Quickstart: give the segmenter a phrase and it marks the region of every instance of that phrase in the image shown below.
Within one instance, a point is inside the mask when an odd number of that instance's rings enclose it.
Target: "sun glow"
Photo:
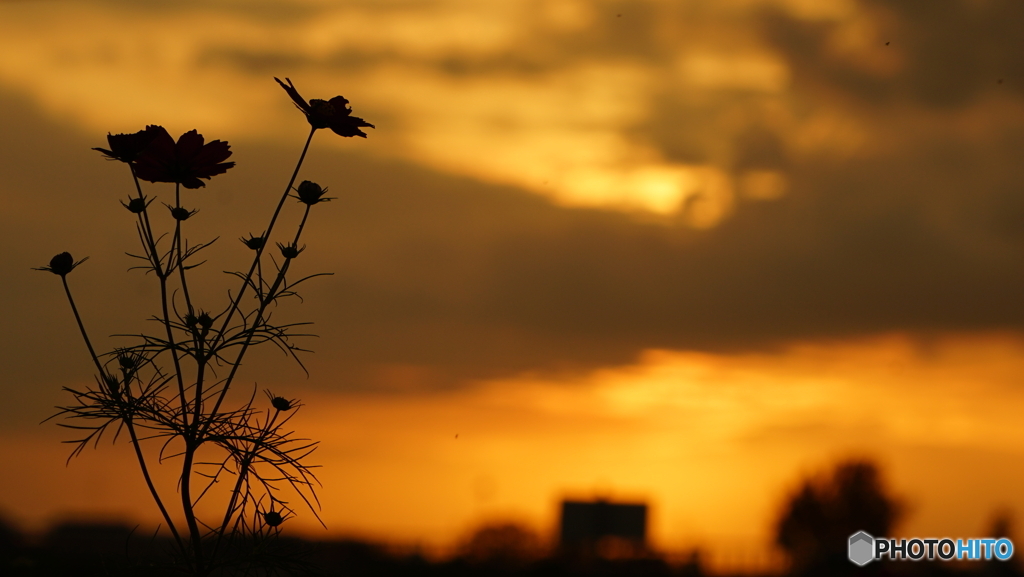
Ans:
[[[730,355],[650,350],[635,364],[569,377],[527,377],[484,382],[455,391],[427,393],[331,394],[309,390],[303,395],[306,405],[294,425],[311,438],[323,440],[318,456],[324,519],[332,535],[350,535],[429,545],[444,550],[477,521],[514,518],[552,535],[559,498],[600,496],[644,500],[653,506],[651,533],[654,546],[673,552],[703,545],[723,564],[740,552],[766,562],[775,558],[768,543],[781,499],[801,475],[851,454],[879,459],[897,494],[914,488],[914,513],[902,530],[923,533],[974,533],[998,505],[1024,505],[1017,488],[1023,476],[984,473],[1004,469],[1003,460],[1020,458],[1024,436],[1016,422],[1024,394],[1016,385],[1024,368],[1024,341],[1001,335],[939,338],[925,341],[895,335],[860,341],[796,345],[778,353]],[[15,494],[31,485],[30,497],[7,504],[18,517],[31,519],[82,506],[152,519],[145,492],[97,491],[85,501],[71,497],[54,498],[75,476],[91,487],[116,486],[131,471],[130,454],[105,447],[103,458],[88,452],[65,471],[52,438],[3,444],[6,462],[33,461],[24,476],[0,478],[0,494]],[[942,496],[965,485],[973,488],[968,511],[950,512]],[[308,513],[293,521],[311,535],[324,535]]]
[[[664,214],[687,212],[683,221],[698,227],[712,227],[732,212],[734,178],[720,161],[694,163],[662,158],[655,145],[633,129],[650,122],[665,88],[678,80],[688,96],[740,90],[779,95],[788,85],[788,70],[778,59],[752,49],[738,56],[681,44],[676,65],[659,66],[628,58],[572,59],[546,69],[528,62],[559,62],[556,48],[534,41],[538,34],[561,34],[596,24],[594,8],[585,2],[550,3],[539,14],[513,3],[442,3],[413,9],[316,6],[317,17],[304,17],[300,3],[291,18],[252,17],[229,9],[185,9],[165,14],[121,10],[120,6],[68,4],[58,15],[33,4],[3,6],[7,16],[0,20],[0,82],[30,95],[48,112],[97,133],[131,131],[150,123],[197,126],[231,139],[292,137],[295,115],[271,82],[271,76],[292,76],[306,98],[345,94],[364,117],[380,126],[364,147],[384,156],[398,156],[438,169],[519,188],[551,198],[556,204]],[[729,130],[705,133],[708,149],[729,147]],[[526,63],[507,65],[509,54],[521,54]]]

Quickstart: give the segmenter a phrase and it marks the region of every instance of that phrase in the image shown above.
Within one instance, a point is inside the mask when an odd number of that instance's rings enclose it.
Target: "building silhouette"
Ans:
[[[647,551],[647,504],[612,503],[605,500],[587,502],[566,500],[562,502],[561,510],[559,546],[562,551],[569,554],[607,558],[629,558],[639,556]]]

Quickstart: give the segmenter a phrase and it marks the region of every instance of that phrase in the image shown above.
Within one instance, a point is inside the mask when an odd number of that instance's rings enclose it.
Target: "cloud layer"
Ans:
[[[258,230],[268,183],[282,182],[295,152],[270,140],[299,142],[302,121],[266,77],[272,73],[312,78],[310,97],[341,76],[357,80],[357,112],[380,127],[367,142],[318,141],[305,173],[341,196],[314,218],[308,261],[337,274],[312,288],[302,312],[319,321],[332,382],[363,388],[398,381],[429,387],[532,370],[575,370],[629,362],[645,349],[742,350],[772,348],[790,341],[901,331],[920,333],[1021,328],[1021,170],[1016,154],[1024,141],[1024,109],[1011,55],[1012,34],[995,22],[1012,21],[1012,2],[847,3],[831,12],[807,13],[796,3],[566,3],[533,12],[505,7],[472,10],[460,4],[346,6],[342,12],[313,4],[276,5],[242,18],[235,6],[128,9],[118,4],[82,5],[102,28],[120,20],[165,33],[149,35],[152,51],[130,49],[139,39],[131,29],[112,39],[107,59],[99,48],[70,52],[29,42],[21,48],[40,69],[17,68],[5,59],[1,184],[7,252],[5,298],[30,301],[10,314],[5,352],[18,380],[64,379],[82,369],[29,368],[51,340],[42,327],[60,326],[63,305],[41,277],[20,273],[66,248],[94,257],[80,275],[86,303],[104,286],[122,291],[121,310],[142,313],[151,294],[142,278],[111,285],[87,277],[118,278],[126,262],[112,257],[133,243],[131,227],[114,200],[127,194],[126,177],[87,151],[103,142],[97,118],[116,132],[150,121],[233,141],[240,166],[198,194],[199,222],[229,225],[228,239]],[[652,213],[601,201],[600,191],[620,187],[682,194],[679,209]],[[133,69],[160,68],[159,85],[193,95],[180,106],[153,106]],[[166,22],[199,14],[224,25],[221,37],[205,26],[188,32],[198,43],[177,45]],[[68,89],[89,97],[67,100],[51,83],[65,67],[75,76],[101,70],[107,81],[76,80]],[[554,196],[538,196],[527,179],[563,177]],[[29,5],[3,7],[28,27],[38,15]],[[276,29],[282,42],[257,44],[248,31]],[[451,34],[419,37],[415,22],[434,23]],[[582,194],[601,208],[571,208],[572,185]],[[112,315],[96,313],[99,332],[119,332]],[[171,73],[193,70],[203,81],[189,83]],[[234,253],[226,252],[209,269],[227,268]],[[68,32],[98,42],[86,28]],[[728,51],[722,38],[744,39]],[[117,105],[132,94],[137,108]]]

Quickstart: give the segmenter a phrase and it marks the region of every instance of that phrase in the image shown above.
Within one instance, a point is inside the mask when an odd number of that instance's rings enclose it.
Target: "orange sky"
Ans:
[[[0,255],[6,313],[2,335],[0,458],[15,474],[0,475],[0,512],[33,527],[68,513],[154,518],[124,445],[88,452],[65,469],[61,430],[37,425],[63,397],[61,386],[88,382],[90,367],[54,279],[29,270],[63,249],[92,258],[72,280],[95,336],[142,330],[157,293],[148,279],[124,272],[135,234],[117,201],[131,191],[124,173],[89,150],[109,132],[131,132],[150,122],[230,141],[238,166],[196,193],[195,239],[221,235],[197,298],[214,304],[227,287],[217,271],[240,266],[233,239],[259,229],[307,128],[271,77],[291,77],[306,97],[347,96],[358,115],[377,125],[366,141],[319,134],[302,176],[323,182],[337,198],[312,220],[303,265],[337,273],[306,289],[306,302],[280,314],[317,322],[309,379],[272,355],[253,360],[247,379],[307,401],[296,426],[321,442],[324,518],[332,535],[353,535],[446,547],[482,520],[513,518],[550,534],[559,498],[606,496],[650,502],[652,542],[669,551],[698,545],[765,558],[779,504],[798,480],[850,455],[874,458],[910,509],[902,533],[978,534],[998,507],[1021,510],[1018,430],[1024,325],[1019,152],[1024,142],[1024,96],[1016,34],[1004,26],[1024,10],[1008,0],[921,5],[866,0],[636,0],[349,2],[226,0],[199,5],[96,1],[0,3],[0,234],[10,249]]]
[[[1024,394],[1015,386],[1024,367],[1024,340],[996,334],[938,338],[925,344],[896,334],[857,342],[796,345],[778,353],[723,355],[650,351],[635,365],[604,369],[576,377],[512,379],[477,383],[455,391],[396,394],[339,394],[305,390],[303,414],[295,425],[306,435],[323,441],[316,461],[322,465],[320,497],[329,534],[391,540],[445,550],[476,523],[514,519],[549,535],[554,531],[559,497],[643,500],[652,505],[651,536],[654,545],[669,552],[701,545],[727,565],[733,555],[748,556],[747,565],[772,559],[766,545],[783,496],[806,474],[820,473],[838,459],[868,456],[883,466],[891,491],[910,507],[901,534],[980,534],[996,511],[1024,507],[1018,488],[1024,475],[1014,463],[1023,456],[1017,408]],[[33,464],[0,482],[0,494],[20,496],[5,503],[6,511],[23,520],[89,515],[157,521],[124,447],[102,447],[63,467],[65,451],[52,429],[10,436],[2,454],[5,462]],[[325,535],[308,516],[294,524],[312,537]]]

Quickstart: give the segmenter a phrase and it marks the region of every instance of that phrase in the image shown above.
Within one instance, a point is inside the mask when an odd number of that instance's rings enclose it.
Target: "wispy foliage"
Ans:
[[[193,575],[260,573],[300,562],[293,555],[276,552],[271,545],[286,522],[304,509],[319,519],[318,482],[309,460],[318,443],[298,435],[289,425],[302,403],[266,391],[266,402],[253,391],[244,402],[232,407],[229,396],[248,350],[259,345],[275,345],[302,366],[296,339],[310,335],[302,330],[307,323],[276,324],[269,308],[294,295],[299,284],[323,274],[295,275],[294,263],[306,246],[300,244],[312,207],[330,199],[324,196],[328,189],[308,180],[294,186],[315,132],[325,127],[342,136],[366,136],[359,128],[373,126],[352,115],[346,98],[303,101],[292,84],[278,81],[312,126],[295,168],[264,232],[240,240],[255,253],[247,271],[228,272],[240,282],[222,307],[209,312],[195,305],[190,288],[190,271],[203,264],[200,255],[217,241],[190,243],[184,233],[185,223],[200,211],[183,205],[182,190],[205,187],[205,181],[234,167],[228,142],[208,141],[195,129],[174,140],[162,126],[151,125],[133,134],[108,135],[108,148],[94,148],[108,159],[128,164],[136,191],[121,203],[134,218],[141,249],[128,255],[139,261],[133,268],[152,273],[160,291],[154,334],[118,335],[129,342],[103,354],[95,351],[72,295],[67,276],[86,259],[76,260],[66,251],[38,269],[59,276],[95,369],[95,386],[65,389],[74,399],[53,416],[64,419],[58,424],[75,432],[71,459],[107,436],[115,441],[126,434],[149,490],[176,545],[180,568]],[[277,243],[280,259],[265,253],[287,198],[296,199],[304,212],[294,234]],[[150,209],[157,196],[146,197],[141,181],[174,184],[174,203],[163,203],[169,212],[155,215]],[[226,504],[222,516],[200,519],[198,505],[220,491]],[[181,472],[175,487],[159,487],[151,473],[153,466],[176,466]],[[157,223],[165,220],[165,232]]]

